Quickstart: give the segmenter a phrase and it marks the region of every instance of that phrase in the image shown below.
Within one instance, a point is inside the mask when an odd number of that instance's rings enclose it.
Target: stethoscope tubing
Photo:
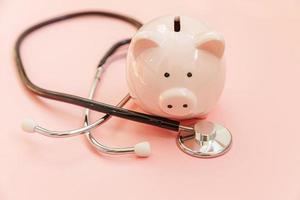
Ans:
[[[18,71],[22,82],[28,90],[36,94],[43,97],[79,106],[84,107],[84,127],[76,129],[64,131],[57,131],[49,130],[38,125],[33,119],[26,119],[22,125],[23,130],[27,132],[37,132],[46,136],[61,138],[85,134],[89,142],[98,150],[104,153],[118,155],[123,154],[134,153],[138,156],[142,157],[146,157],[150,155],[150,146],[148,142],[142,142],[133,146],[125,147],[110,147],[103,144],[94,137],[92,133],[93,129],[109,120],[113,116],[122,118],[178,132],[177,139],[177,143],[181,150],[190,155],[198,157],[215,157],[223,154],[230,148],[232,138],[231,134],[227,129],[220,125],[209,122],[199,122],[191,126],[180,125],[181,122],[166,118],[142,113],[122,108],[132,97],[128,94],[115,106],[99,102],[93,100],[95,92],[98,86],[103,71],[103,67],[109,57],[113,55],[120,46],[130,43],[131,39],[123,40],[113,45],[106,53],[98,65],[90,90],[88,98],[84,98],[79,96],[45,89],[33,83],[27,75],[21,56],[21,45],[28,35],[48,25],[73,18],[87,16],[101,16],[115,18],[126,22],[138,29],[143,25],[140,22],[130,17],[109,12],[97,11],[84,11],[68,14],[53,18],[37,24],[30,27],[20,34],[15,44],[15,59]],[[93,123],[90,123],[90,110],[98,111],[106,114]],[[211,132],[207,133],[209,127]]]
[[[28,90],[38,95],[46,98],[68,103],[111,115],[130,120],[163,128],[174,131],[178,132],[180,128],[180,122],[166,118],[151,115],[137,112],[99,102],[89,99],[73,95],[55,91],[45,89],[38,86],[33,83],[29,78],[26,73],[21,57],[21,51],[20,51],[22,43],[27,36],[32,33],[48,25],[73,18],[85,16],[100,16],[109,17],[121,20],[126,22],[132,25],[138,29],[142,26],[142,23],[130,17],[114,13],[101,11],[82,11],[84,12],[79,12],[65,15],[47,20],[43,22],[37,24],[25,30],[18,38],[15,45],[15,57],[16,63],[21,80]],[[110,51],[106,54],[109,55]],[[99,65],[102,65],[101,61]]]

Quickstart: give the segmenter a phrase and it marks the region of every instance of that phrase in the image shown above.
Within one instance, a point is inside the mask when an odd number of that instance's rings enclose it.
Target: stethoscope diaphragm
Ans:
[[[180,149],[185,153],[192,156],[196,157],[205,158],[211,158],[219,156],[225,153],[230,149],[232,142],[232,136],[228,129],[227,129],[221,125],[207,121],[203,120],[198,122],[194,126],[194,130],[192,131],[184,130],[180,130],[177,137],[177,144]]]

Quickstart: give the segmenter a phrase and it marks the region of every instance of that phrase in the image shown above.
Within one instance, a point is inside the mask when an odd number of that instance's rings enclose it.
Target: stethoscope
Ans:
[[[137,112],[122,108],[131,98],[128,94],[115,106],[110,105],[93,100],[94,94],[101,79],[104,65],[109,57],[111,56],[122,46],[130,43],[130,39],[123,40],[115,44],[108,50],[99,63],[91,86],[88,99],[73,95],[45,89],[40,87],[32,82],[27,75],[21,57],[21,46],[26,37],[32,33],[48,25],[73,18],[88,16],[101,16],[113,18],[127,22],[138,29],[142,26],[142,23],[130,17],[110,12],[96,11],[84,11],[65,15],[47,20],[31,27],[25,30],[18,38],[15,45],[15,60],[22,83],[32,92],[39,96],[80,106],[85,108],[84,117],[84,126],[75,130],[57,131],[49,130],[39,125],[33,119],[26,119],[22,125],[23,129],[28,132],[36,132],[49,137],[62,138],[75,136],[85,134],[88,140],[95,148],[101,152],[109,154],[128,154],[133,153],[141,157],[147,157],[150,153],[150,146],[148,142],[142,142],[133,146],[116,148],[107,146],[103,144],[94,137],[91,130],[109,120],[111,116],[115,116],[126,119],[178,132],[177,141],[178,147],[184,152],[192,156],[204,158],[215,157],[223,154],[229,150],[232,142],[232,136],[228,129],[218,124],[203,120],[197,121],[190,124],[183,124],[178,121],[162,117]],[[103,117],[91,123],[89,118],[90,110],[106,113]]]

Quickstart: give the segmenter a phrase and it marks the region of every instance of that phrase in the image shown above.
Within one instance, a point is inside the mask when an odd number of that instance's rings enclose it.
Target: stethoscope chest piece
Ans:
[[[180,130],[177,139],[177,144],[183,152],[192,156],[203,158],[211,158],[219,156],[225,153],[230,149],[232,141],[232,136],[228,129],[227,129],[221,125],[207,121],[201,121],[196,123],[194,127],[194,132],[186,130]]]

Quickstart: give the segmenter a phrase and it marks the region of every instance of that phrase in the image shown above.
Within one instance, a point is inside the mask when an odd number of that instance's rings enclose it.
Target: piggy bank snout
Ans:
[[[192,113],[195,108],[197,100],[195,95],[189,90],[185,88],[174,88],[164,91],[159,97],[159,103],[160,109],[164,112],[168,114],[172,117],[183,117],[188,115]]]

